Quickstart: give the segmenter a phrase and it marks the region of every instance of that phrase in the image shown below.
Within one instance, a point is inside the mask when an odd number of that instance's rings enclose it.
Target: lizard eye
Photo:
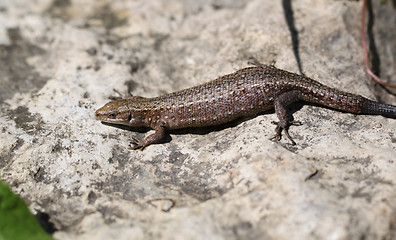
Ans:
[[[117,118],[116,117],[116,114],[114,113],[110,113],[108,116],[108,118],[113,119]]]
[[[128,122],[130,122],[132,118],[131,113],[128,117]]]

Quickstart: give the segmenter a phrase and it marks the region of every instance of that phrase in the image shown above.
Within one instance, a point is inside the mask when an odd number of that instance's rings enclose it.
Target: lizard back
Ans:
[[[359,108],[342,103],[350,102],[352,98],[357,100],[360,96],[343,92],[327,87],[312,79],[282,70],[276,68],[272,66],[261,66],[245,68],[235,72],[218,78],[212,81],[190,88],[152,98],[140,98],[129,102],[129,109],[135,114],[141,114],[146,116],[145,121],[149,127],[157,126],[161,120],[165,128],[174,129],[189,127],[199,127],[222,124],[234,120],[239,117],[252,116],[269,109],[273,108],[275,97],[285,91],[298,90],[301,92],[304,101],[319,103],[338,109],[342,107],[344,111],[356,112]]]
[[[294,102],[301,101],[309,102],[347,112],[358,114],[370,114],[381,115],[392,118],[396,118],[396,106],[376,102],[354,94],[341,91],[326,86],[310,78],[279,69],[273,66],[269,66],[258,63],[257,67],[246,68],[224,76],[198,86],[152,98],[147,98],[136,96],[109,102],[95,112],[96,118],[104,122],[127,125],[135,127],[145,126],[155,129],[155,133],[148,136],[142,140],[134,139],[133,149],[142,149],[151,144],[163,141],[166,135],[166,130],[190,127],[202,127],[221,124],[231,121],[239,117],[253,116],[266,110],[274,108],[279,120],[276,124],[274,139],[280,140],[282,130],[294,145],[295,143],[288,132],[290,125],[300,124],[300,121],[294,121],[287,107]]]

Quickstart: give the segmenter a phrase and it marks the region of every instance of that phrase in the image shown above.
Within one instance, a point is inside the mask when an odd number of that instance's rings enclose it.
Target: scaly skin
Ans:
[[[190,88],[152,98],[134,97],[111,101],[96,111],[96,119],[109,123],[126,125],[134,127],[147,127],[155,129],[155,133],[142,140],[135,139],[133,149],[142,149],[149,145],[163,141],[167,130],[178,129],[190,127],[202,127],[223,124],[234,120],[240,117],[254,116],[269,109],[274,109],[280,122],[276,122],[276,133],[273,138],[280,140],[282,129],[291,141],[295,144],[288,132],[289,125],[301,124],[297,121],[292,121],[292,117],[286,106],[298,101],[313,103],[333,109],[356,114],[368,114],[381,115],[392,118],[396,118],[396,106],[375,102],[358,95],[340,91],[326,86],[310,78],[279,69],[273,66],[261,64],[256,62],[254,67],[245,68],[219,78],[210,82]]]

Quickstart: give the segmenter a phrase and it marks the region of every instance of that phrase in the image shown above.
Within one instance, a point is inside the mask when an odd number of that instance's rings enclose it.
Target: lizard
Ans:
[[[243,68],[233,73],[222,76],[212,81],[197,86],[151,98],[147,98],[139,96],[131,96],[111,101],[106,104],[95,112],[96,119],[106,123],[126,125],[133,127],[146,127],[154,129],[154,133],[142,139],[133,138],[132,149],[143,149],[149,145],[163,142],[169,130],[196,127],[202,127],[220,125],[244,117],[251,117],[268,110],[274,109],[279,121],[271,123],[276,124],[275,135],[270,139],[280,140],[283,132],[293,145],[297,144],[290,135],[288,130],[291,125],[301,125],[300,121],[294,121],[292,115],[287,107],[295,102],[305,102],[353,114],[380,115],[391,118],[396,118],[396,106],[373,101],[361,96],[335,89],[322,84],[308,77],[276,68],[274,64],[268,65],[262,64],[255,60],[252,67]]]

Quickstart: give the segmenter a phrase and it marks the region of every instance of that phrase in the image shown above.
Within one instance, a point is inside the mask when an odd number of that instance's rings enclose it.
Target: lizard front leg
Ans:
[[[133,138],[133,142],[132,140],[131,144],[135,145],[130,147],[134,150],[142,150],[146,147],[152,144],[154,144],[162,142],[165,138],[166,134],[165,133],[165,128],[160,126],[156,126],[158,127],[155,127],[155,133],[152,134],[143,139],[140,140],[136,138]]]

